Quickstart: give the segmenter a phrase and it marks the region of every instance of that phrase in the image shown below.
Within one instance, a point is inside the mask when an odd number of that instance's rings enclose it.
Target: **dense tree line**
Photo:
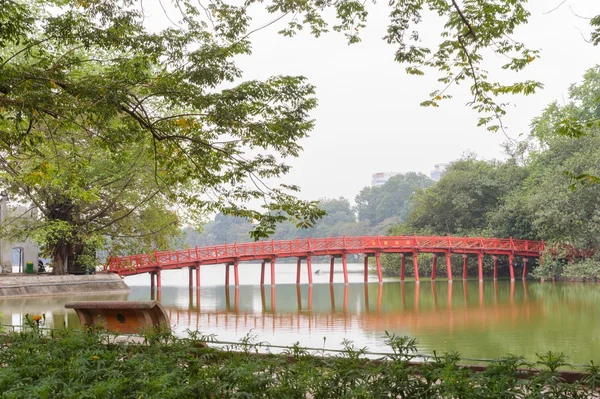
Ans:
[[[335,199],[320,199],[316,205],[327,214],[311,227],[303,230],[290,221],[279,223],[274,234],[269,237],[275,239],[288,239],[312,237],[347,236],[370,234],[386,234],[390,227],[404,221],[410,207],[410,199],[414,193],[431,186],[434,182],[426,176],[420,173],[409,172],[392,177],[383,186],[364,187],[355,198],[356,206],[352,206],[351,202],[347,199],[342,197]],[[249,240],[248,232],[253,228],[252,223],[243,218],[219,214],[204,226],[201,234],[191,228],[185,229],[184,243],[189,246],[220,244],[226,242],[240,242]]]
[[[450,165],[444,177],[434,186],[415,193],[412,201],[413,207],[405,222],[390,229],[389,234],[422,234],[479,236],[488,237],[508,237],[545,240],[551,245],[565,244],[595,252],[600,246],[600,185],[597,177],[600,173],[600,131],[598,125],[600,114],[600,67],[595,67],[586,73],[582,82],[571,86],[569,92],[569,100],[566,104],[552,103],[533,121],[530,135],[522,141],[506,146],[510,157],[505,161],[484,161],[468,155]],[[563,276],[571,278],[600,278],[600,252],[590,258],[568,263],[548,256],[543,266],[537,269],[536,274],[542,277]],[[581,127],[577,134],[567,135],[555,127],[567,120],[576,120]],[[390,273],[396,274],[398,260],[391,258],[386,261]]]

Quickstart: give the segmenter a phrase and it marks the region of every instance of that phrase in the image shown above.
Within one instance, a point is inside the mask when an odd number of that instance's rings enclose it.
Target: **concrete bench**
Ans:
[[[170,325],[169,318],[163,306],[158,301],[81,301],[77,302],[69,302],[65,304],[65,308],[72,309],[76,311],[82,326],[100,326],[109,331],[126,334],[139,333],[146,329],[159,326],[170,329]]]

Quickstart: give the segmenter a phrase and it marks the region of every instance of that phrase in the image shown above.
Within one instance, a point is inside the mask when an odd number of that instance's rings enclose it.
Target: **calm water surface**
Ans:
[[[362,281],[362,265],[349,264],[350,284],[345,287],[341,273],[336,272],[334,286],[329,285],[328,265],[314,264],[314,286],[308,287],[304,274],[301,287],[295,285],[295,264],[277,264],[276,287],[259,287],[260,265],[240,265],[240,288],[224,288],[224,268],[220,266],[202,266],[200,290],[188,290],[188,270],[162,272],[162,288],[158,297],[150,292],[148,275],[133,276],[125,279],[132,289],[129,295],[103,295],[68,297],[45,297],[0,300],[0,311],[3,324],[20,325],[25,314],[47,314],[47,326],[77,327],[79,323],[75,312],[64,309],[64,303],[71,300],[140,300],[159,299],[166,308],[176,331],[183,334],[187,328],[216,335],[219,340],[237,341],[251,331],[259,340],[275,344],[289,345],[299,340],[302,346],[339,348],[343,338],[351,340],[358,346],[366,346],[373,351],[385,351],[384,331],[417,338],[421,353],[457,351],[467,358],[496,358],[511,353],[533,360],[536,354],[551,350],[564,352],[573,364],[600,360],[600,285],[588,283],[553,283],[494,281],[477,282],[456,280],[452,283],[423,281],[419,284],[389,280],[380,286],[376,281],[365,285]]]

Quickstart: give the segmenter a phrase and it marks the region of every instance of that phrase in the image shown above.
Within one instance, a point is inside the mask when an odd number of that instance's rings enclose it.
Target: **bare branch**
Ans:
[[[567,0],[563,0],[559,5],[552,9],[546,12],[543,12],[543,14],[549,14],[555,11],[563,5],[566,1]]]

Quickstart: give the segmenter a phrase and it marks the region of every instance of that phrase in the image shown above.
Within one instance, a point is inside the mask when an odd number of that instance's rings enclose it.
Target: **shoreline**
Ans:
[[[122,278],[115,274],[97,274],[93,275],[65,275],[61,276],[49,275],[0,275],[0,298],[32,297],[41,296],[57,296],[77,294],[109,294],[130,292],[131,288],[126,284]]]

